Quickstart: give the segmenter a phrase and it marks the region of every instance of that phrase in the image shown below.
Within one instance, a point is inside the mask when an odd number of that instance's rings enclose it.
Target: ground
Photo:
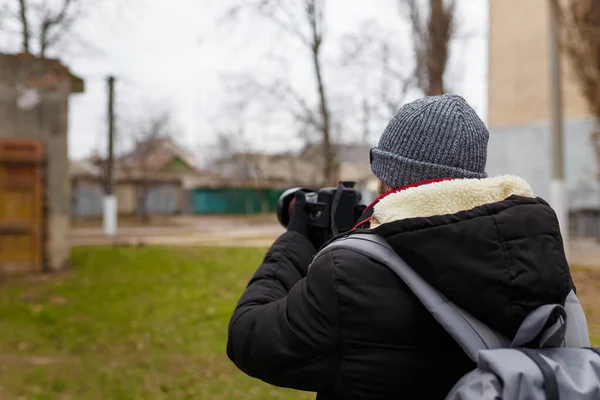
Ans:
[[[59,274],[17,279],[0,284],[0,399],[91,399],[178,399],[314,399],[314,395],[278,389],[249,378],[235,368],[225,355],[226,332],[228,320],[239,296],[264,254],[265,248],[185,247],[142,246],[138,247],[97,246],[73,248],[71,269]],[[600,286],[600,269],[574,268],[573,274],[588,317],[593,343],[600,346],[600,300],[595,294]]]
[[[73,245],[93,245],[124,244],[137,245],[141,243],[180,246],[201,245],[266,247],[285,230],[278,222],[274,213],[249,216],[180,216],[165,218],[157,218],[149,225],[141,225],[131,218],[120,218],[118,234],[111,238],[105,235],[99,221],[77,221],[71,231],[70,240]]]
[[[183,216],[153,217],[149,225],[140,225],[140,219],[133,217],[123,217],[119,219],[119,227],[117,237],[109,238],[103,232],[100,220],[81,220],[73,221],[73,228],[70,235],[72,245],[97,245],[120,244],[134,245],[145,244],[179,246],[193,246],[197,245],[263,247],[268,246],[283,230],[273,213],[249,216]],[[569,257],[570,264],[583,266],[596,267],[600,264],[600,243],[593,239],[571,238]]]

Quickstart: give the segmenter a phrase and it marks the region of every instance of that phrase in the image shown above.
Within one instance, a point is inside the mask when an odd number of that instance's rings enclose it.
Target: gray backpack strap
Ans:
[[[537,341],[536,345],[540,348],[552,348],[561,347],[574,348],[589,347],[590,343],[587,322],[583,309],[575,293],[571,290],[566,298],[564,307],[558,304],[542,305],[530,313],[522,323],[511,344],[511,348],[516,348],[521,347],[532,342]],[[552,326],[548,326],[550,320],[555,320]]]
[[[449,301],[403,261],[399,255],[395,252],[383,238],[373,234],[353,234],[333,242],[320,251],[315,258],[328,251],[338,248],[343,248],[353,250],[378,261],[388,267],[400,277],[442,327],[451,335],[473,361],[477,362],[479,350],[502,348],[510,346],[511,341],[502,335],[481,322],[464,310]]]
[[[566,330],[566,311],[561,305],[557,304],[542,305],[530,313],[521,324],[512,342],[510,347],[515,348],[522,347],[538,339],[537,347],[541,348],[550,347],[563,347],[564,345]],[[548,327],[547,326],[551,318],[555,318],[556,322],[552,326]]]
[[[565,308],[567,316],[567,323],[565,339],[565,347],[590,347],[590,339],[587,322],[583,309],[577,297],[572,290],[566,298],[564,309]]]
[[[477,362],[479,350],[519,347],[537,340],[538,347],[590,347],[587,323],[583,310],[574,292],[570,292],[563,307],[559,304],[542,306],[530,313],[521,325],[512,342],[505,337],[448,300],[403,261],[384,239],[374,234],[354,234],[334,241],[319,252],[316,257],[334,248],[343,248],[356,251],[385,265],[398,275],[431,314],[462,348],[471,359]],[[551,327],[547,326],[552,317],[557,321]]]

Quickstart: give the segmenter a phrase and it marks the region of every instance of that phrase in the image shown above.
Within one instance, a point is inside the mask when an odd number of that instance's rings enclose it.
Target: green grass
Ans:
[[[225,355],[227,322],[238,298],[261,259],[264,251],[259,249],[198,248],[194,249],[177,249],[156,247],[128,248],[74,248],[72,256],[74,270],[61,275],[13,282],[0,286],[0,399],[216,399],[313,399],[314,394],[277,389],[246,376],[237,370]]]
[[[149,399],[212,399],[313,399],[315,395],[278,389],[249,378],[235,368],[225,355],[226,332],[228,320],[238,298],[261,259],[265,249],[143,247],[139,248],[92,247],[74,249],[72,256],[74,269],[64,274],[20,280],[0,285],[0,400],[27,399],[84,399]],[[573,275],[578,287],[579,296],[585,308],[594,345],[600,346],[600,300],[596,294],[600,288],[600,270],[574,269]]]

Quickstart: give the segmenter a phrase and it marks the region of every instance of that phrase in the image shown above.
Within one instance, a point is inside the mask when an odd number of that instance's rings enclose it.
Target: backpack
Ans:
[[[447,395],[446,400],[559,400],[585,400],[600,399],[600,350],[589,348],[590,344],[587,323],[583,310],[574,292],[569,293],[564,304],[554,304],[544,305],[531,312],[522,323],[514,339],[509,340],[448,300],[405,263],[382,237],[374,234],[352,234],[333,241],[319,253],[336,248],[342,248],[358,252],[385,265],[398,275],[438,322],[456,341],[477,366],[475,370],[465,375]]]

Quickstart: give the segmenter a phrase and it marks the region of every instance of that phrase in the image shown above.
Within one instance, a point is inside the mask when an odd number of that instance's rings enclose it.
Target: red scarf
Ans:
[[[370,204],[366,208],[363,212],[357,223],[353,229],[366,228],[365,224],[370,223],[372,218],[374,206],[380,201],[391,194],[400,192],[404,190],[438,182],[453,180],[455,178],[441,178],[439,179],[425,180],[407,185],[399,188],[393,189],[379,196]]]

